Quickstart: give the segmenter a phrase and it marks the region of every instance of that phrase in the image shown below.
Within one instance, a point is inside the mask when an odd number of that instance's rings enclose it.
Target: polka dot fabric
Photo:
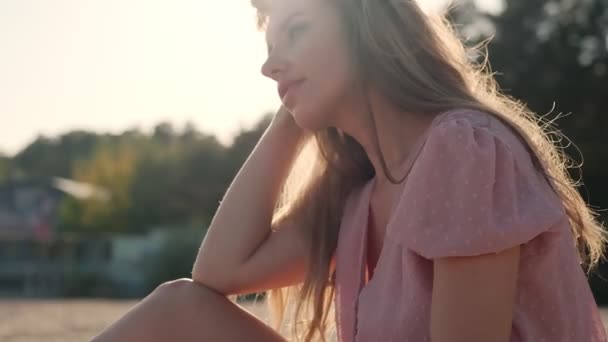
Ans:
[[[338,340],[342,342],[383,341],[430,341],[430,312],[433,277],[433,259],[454,256],[472,256],[498,252],[517,245],[522,245],[518,282],[518,290],[511,337],[511,342],[548,341],[606,341],[606,336],[584,273],[579,264],[568,220],[560,200],[542,174],[534,167],[530,153],[515,133],[498,119],[488,114],[459,108],[439,115],[414,146],[407,164],[409,174],[404,182],[399,200],[394,205],[374,273],[367,269],[367,228],[373,179],[352,191],[345,206],[336,253],[336,319]]]
[[[516,137],[508,132],[506,126],[498,125],[498,121],[485,120],[487,116],[470,118],[465,116],[442,121],[433,127],[419,156],[413,165],[404,188],[395,219],[400,223],[392,225],[389,234],[416,253],[428,259],[451,256],[469,256],[497,252],[529,241],[539,234],[551,230],[565,215],[561,202],[551,191],[548,184],[541,173],[535,171],[530,155]]]

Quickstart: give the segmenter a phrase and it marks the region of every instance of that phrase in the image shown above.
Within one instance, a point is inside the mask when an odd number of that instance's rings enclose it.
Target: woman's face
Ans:
[[[276,81],[280,98],[300,126],[314,131],[333,125],[336,116],[344,106],[344,102],[353,93],[354,74],[345,37],[337,11],[328,0],[272,0],[268,15],[268,24],[266,36],[269,51],[267,60],[262,67],[262,73]]]

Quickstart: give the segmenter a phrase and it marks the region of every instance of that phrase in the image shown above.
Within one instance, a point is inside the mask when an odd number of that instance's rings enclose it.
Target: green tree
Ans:
[[[253,128],[240,131],[235,137],[231,145],[228,149],[227,154],[228,167],[231,171],[229,177],[232,179],[236,174],[251,152],[270,123],[273,116],[271,113],[266,113]]]
[[[82,131],[73,131],[62,135],[54,139],[43,136],[39,136],[36,140],[26,147],[13,158],[14,166],[23,172],[24,176],[30,178],[65,177],[70,177],[73,166],[76,161],[84,158],[89,158],[98,144],[101,137],[94,133]]]
[[[3,155],[0,155],[0,184],[2,184],[8,180],[10,175],[11,165],[11,158]]]
[[[109,194],[108,199],[94,197],[85,199],[77,199],[69,198],[63,204],[61,214],[62,229],[67,230],[73,230],[95,232],[128,231],[130,226],[128,218],[128,213],[132,206],[131,195],[129,190],[133,180],[137,158],[136,152],[131,146],[121,145],[117,147],[100,146],[91,159],[76,163],[73,173],[73,178],[77,181],[91,184],[101,188]]]

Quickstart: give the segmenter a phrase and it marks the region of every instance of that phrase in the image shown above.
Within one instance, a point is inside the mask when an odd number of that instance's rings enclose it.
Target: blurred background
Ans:
[[[274,84],[259,73],[266,51],[263,34],[255,30],[254,12],[248,1],[68,0],[1,0],[0,5],[0,195],[0,341],[84,341],[125,312],[160,283],[189,275],[200,242],[225,190],[267,126],[278,101]],[[450,15],[462,37],[471,45],[493,36],[488,48],[492,70],[504,91],[528,104],[538,114],[557,119],[556,126],[572,140],[559,142],[581,168],[572,170],[575,179],[582,177],[581,194],[606,220],[608,204],[608,155],[608,2],[604,0],[458,0]],[[608,268],[604,263],[589,279],[598,305],[608,304]],[[443,0],[419,0],[424,9],[433,12],[446,5]],[[261,316],[265,313],[255,304],[246,304]]]

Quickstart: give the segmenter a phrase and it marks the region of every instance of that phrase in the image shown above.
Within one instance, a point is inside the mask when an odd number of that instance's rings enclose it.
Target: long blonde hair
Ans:
[[[468,108],[486,112],[507,123],[526,143],[538,169],[542,172],[561,198],[572,227],[573,241],[579,252],[581,263],[590,271],[603,256],[606,236],[594,213],[588,207],[577,190],[577,184],[568,174],[569,160],[560,147],[555,145],[553,139],[562,135],[552,126],[552,122],[536,117],[524,104],[500,92],[485,60],[481,63],[475,63],[469,54],[479,50],[481,45],[467,50],[444,15],[428,15],[421,10],[415,0],[329,0],[340,13],[360,81],[379,90],[395,105],[405,111],[433,114],[455,108]],[[273,218],[273,227],[280,229],[283,222],[293,220],[306,227],[305,232],[311,247],[308,274],[302,285],[270,291],[269,301],[276,328],[280,329],[287,305],[295,304],[293,336],[300,338],[298,319],[305,311],[311,318],[304,321],[303,341],[310,341],[317,336],[325,340],[334,292],[335,271],[331,270],[330,263],[336,247],[344,203],[350,190],[374,176],[374,170],[363,148],[351,137],[342,133],[335,128],[328,128],[313,135],[301,151],[283,187],[282,195]],[[262,1],[251,0],[258,11],[258,26],[263,30],[266,26],[268,17]],[[391,181],[398,182],[389,171],[382,157],[383,172]],[[376,131],[375,144],[379,145]]]

